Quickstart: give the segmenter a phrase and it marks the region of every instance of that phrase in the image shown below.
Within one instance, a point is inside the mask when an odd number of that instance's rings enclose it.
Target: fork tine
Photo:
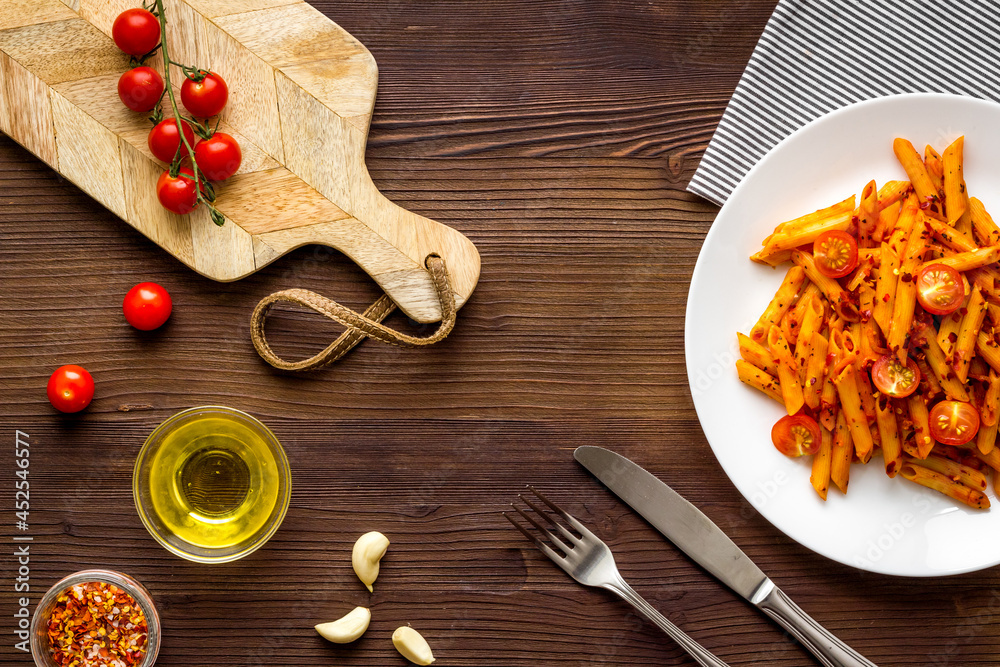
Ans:
[[[558,514],[578,532],[583,536],[589,538],[598,539],[595,534],[584,526],[583,524],[556,505],[535,488],[529,485],[528,488],[551,509]],[[574,541],[578,538],[573,537]]]
[[[572,548],[550,530],[539,523],[530,515],[512,504],[511,506],[526,520],[534,526],[538,530],[547,536],[555,547],[568,554]],[[544,516],[549,523],[559,529],[559,526],[551,521],[548,517],[529,501],[519,494],[518,498],[524,502],[539,516]]]
[[[510,516],[505,511],[501,514],[509,520],[517,529],[536,545],[536,547],[540,550],[565,571],[570,572],[569,567],[564,556],[558,553],[535,536],[530,533]],[[512,508],[530,521],[526,514],[512,504]]]
[[[566,546],[566,549],[570,549],[579,542],[579,538],[566,529],[563,525],[553,520],[549,514],[537,506],[528,499],[520,495],[518,497],[530,507],[538,515],[545,518],[549,525],[560,533],[566,539],[558,541]],[[546,530],[552,539],[556,537],[551,534],[551,530]]]

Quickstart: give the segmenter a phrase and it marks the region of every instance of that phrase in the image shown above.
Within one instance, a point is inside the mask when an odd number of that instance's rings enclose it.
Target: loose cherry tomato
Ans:
[[[797,457],[808,454],[814,454],[819,450],[821,442],[821,435],[818,423],[811,417],[801,414],[783,416],[773,427],[771,433],[772,441],[779,452],[790,457]]]
[[[967,443],[975,437],[980,425],[980,417],[975,407],[966,402],[949,400],[945,400],[938,403],[929,411],[929,423],[931,435],[936,441],[950,445],[962,445]]]
[[[48,381],[46,389],[49,401],[57,410],[67,413],[73,413],[81,411],[89,405],[94,395],[94,382],[92,376],[82,367],[75,365],[64,365],[53,372]]]
[[[179,148],[182,144],[175,119],[168,119],[160,122],[150,132],[147,143],[150,150],[157,159],[168,163],[172,162]],[[181,125],[186,139],[191,146],[195,147],[195,136],[190,124],[182,120]]]
[[[921,269],[916,278],[917,299],[920,304],[927,312],[937,315],[942,315],[952,313],[960,307],[964,299],[964,285],[960,273],[955,269],[943,264],[932,264]]]
[[[222,77],[214,73],[209,73],[202,81],[196,82],[186,77],[181,88],[181,98],[184,105],[193,116],[199,118],[207,118],[219,114],[226,105],[228,98],[228,86]]]
[[[152,110],[158,103],[164,91],[164,82],[159,73],[149,67],[140,66],[126,72],[119,78],[118,89],[119,95],[122,101],[129,109],[139,112],[147,112]]]
[[[836,230],[824,232],[814,241],[813,252],[816,265],[819,271],[830,278],[839,278],[848,274],[857,266],[858,258],[858,251],[856,239],[848,233],[843,231]]]
[[[145,282],[135,285],[126,295],[123,302],[123,312],[128,323],[137,329],[145,331],[153,330],[163,325],[170,316],[172,309],[172,300],[166,289],[154,282]]]
[[[908,358],[905,365],[899,361],[895,355],[883,355],[873,365],[871,371],[872,380],[880,392],[892,397],[901,398],[909,396],[915,392],[919,384],[921,377],[920,369],[913,360]]]
[[[201,141],[195,149],[195,156],[198,166],[209,179],[215,181],[222,181],[236,173],[240,166],[242,159],[242,153],[238,143],[232,136],[221,132],[217,132],[208,139]]]
[[[153,14],[143,8],[132,8],[121,13],[114,22],[112,29],[112,35],[117,47],[127,54],[138,57],[149,53],[160,43],[161,29],[159,21]]]
[[[189,213],[197,207],[197,193],[194,174],[190,168],[182,167],[177,177],[172,177],[169,171],[165,171],[158,179],[157,188],[157,196],[162,206],[171,212],[181,215]]]

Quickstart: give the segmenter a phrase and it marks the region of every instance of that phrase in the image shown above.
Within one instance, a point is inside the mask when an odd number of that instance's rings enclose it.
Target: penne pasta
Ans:
[[[842,493],[847,493],[850,467],[854,454],[854,448],[851,436],[851,432],[844,414],[840,411],[836,418],[831,449],[831,481],[839,488]]]
[[[885,210],[900,202],[904,198],[911,188],[910,182],[902,180],[896,180],[885,182],[878,192],[878,207],[880,212]]]
[[[986,315],[986,303],[978,286],[975,286],[969,298],[968,304],[957,334],[957,337],[952,355],[955,374],[960,382],[965,383],[968,377],[969,365],[975,350],[977,338]]]
[[[806,271],[798,266],[792,266],[788,271],[764,312],[750,331],[750,338],[758,342],[765,339],[772,326],[779,323],[789,309],[795,304],[795,300],[806,279]]]
[[[993,426],[997,424],[998,418],[998,413],[1000,413],[1000,374],[990,368],[987,383],[987,388],[979,411],[982,425]]]
[[[969,396],[964,384],[959,381],[937,341],[936,336],[928,335],[923,349],[925,353],[927,362],[948,399],[969,402]],[[998,363],[1000,363],[1000,348],[998,348]]]
[[[811,348],[811,352],[807,361],[805,378],[803,384],[804,403],[812,410],[820,409],[825,376],[825,372],[828,342],[820,333],[814,333]]]
[[[813,336],[821,330],[824,324],[824,318],[825,310],[819,297],[811,294],[800,299],[800,303],[805,303],[803,315],[796,342],[795,356],[798,366],[800,381],[804,382],[814,340]]]
[[[908,456],[904,459],[904,463],[913,464],[932,470],[948,477],[954,481],[974,489],[984,490],[988,487],[985,475],[979,470],[942,456],[932,455],[921,461]]]
[[[942,159],[943,181],[942,188],[945,199],[946,220],[950,225],[955,226],[966,210],[965,187],[963,172],[964,137],[958,137],[945,151]]]
[[[916,272],[923,259],[924,254],[928,246],[930,232],[923,222],[923,215],[918,213],[918,220],[911,230],[903,255],[894,300],[892,315],[887,336],[887,346],[891,353],[895,353],[901,361],[905,361],[907,354],[907,337],[914,318],[916,302]]]
[[[925,148],[924,159],[924,163],[926,171],[936,191],[939,192],[943,190],[943,167],[941,155],[931,146],[927,145]]]
[[[906,172],[917,196],[920,204],[929,203],[933,205],[940,199],[937,189],[927,172],[924,162],[909,141],[898,137],[893,144],[894,153]]]
[[[876,184],[873,179],[862,189],[860,205],[858,209],[858,244],[860,248],[871,248],[875,246],[874,234],[878,224],[879,211],[878,206],[878,194]]]
[[[855,197],[851,196],[843,201],[832,206],[784,223],[780,224],[766,241],[763,248],[751,257],[752,260],[760,262],[781,251],[786,251],[814,242],[823,232],[836,230],[845,231],[851,227],[854,208]]]
[[[942,474],[919,465],[905,463],[902,467],[900,473],[904,478],[940,492],[976,509],[984,509],[989,508],[990,502],[986,495],[981,491],[963,485]]]
[[[777,366],[773,356],[767,348],[751,339],[742,333],[738,333],[739,352],[742,359],[773,376],[777,375]]]
[[[1000,245],[981,248],[975,250],[956,253],[926,262],[919,268],[921,269],[932,264],[942,264],[962,272],[996,263],[1000,258]]]
[[[902,451],[898,427],[892,402],[885,396],[880,396],[876,403],[876,423],[880,437],[885,469],[887,474],[890,478],[895,477],[901,465]]]
[[[792,263],[781,285],[748,335],[739,334],[739,379],[781,403],[786,413],[773,432],[775,447],[792,457],[809,451],[788,441],[780,430],[794,424],[821,438],[811,462],[810,485],[826,501],[831,484],[846,493],[853,461],[868,463],[878,449],[887,478],[901,476],[976,508],[988,508],[987,477],[1000,484],[1000,449],[995,445],[1000,429],[1000,231],[979,200],[968,196],[964,179],[964,138],[960,137],[939,154],[929,145],[921,158],[909,141],[899,137],[892,147],[910,180],[891,181],[878,188],[874,179],[864,184],[859,196],[778,225],[752,259],[768,264]],[[809,245],[824,231],[837,231],[836,241],[814,249]]]
[[[888,333],[894,302],[896,287],[898,278],[899,258],[887,243],[883,243],[881,248],[882,252],[882,261],[880,266],[876,283],[875,303],[873,307],[872,315],[885,337]]]
[[[813,457],[810,482],[820,497],[826,501],[831,475],[833,433],[828,429],[821,427],[821,439],[819,449]]]
[[[870,458],[874,445],[869,427],[867,418],[862,406],[857,374],[852,359],[848,359],[841,362],[842,368],[835,369],[834,380],[840,402],[841,410],[847,421],[858,459],[865,463]]]
[[[976,348],[978,353],[989,366],[996,372],[1000,372],[1000,344],[998,344],[994,337],[989,335],[981,330],[977,336],[977,341]]]
[[[929,423],[929,413],[927,405],[919,395],[915,394],[906,399],[910,419],[913,425],[916,450],[916,458],[925,459],[933,448],[935,443],[931,435]]]
[[[796,249],[792,251],[791,258],[796,265],[802,268],[809,280],[816,284],[833,307],[835,312],[842,318],[848,321],[858,321],[859,315],[857,308],[851,301],[850,293],[841,286],[836,280],[825,275],[819,271],[811,254]]]
[[[805,280],[805,271],[800,267],[794,266],[789,269],[774,296],[766,309],[752,329],[750,335],[751,339],[759,342],[765,340],[771,327],[779,323],[785,314],[794,304],[798,294]]]
[[[778,379],[765,372],[765,371],[753,365],[742,359],[736,360],[736,365],[740,381],[762,392],[780,403],[783,403],[783,397]]]
[[[768,348],[775,360],[777,367],[777,375],[781,391],[782,399],[789,415],[794,415],[804,406],[804,398],[801,385],[799,382],[796,363],[789,345],[777,326],[772,326],[767,338]]]
[[[972,224],[975,237],[984,245],[995,245],[1000,244],[1000,230],[995,223],[981,202],[974,197],[969,199],[969,207]]]

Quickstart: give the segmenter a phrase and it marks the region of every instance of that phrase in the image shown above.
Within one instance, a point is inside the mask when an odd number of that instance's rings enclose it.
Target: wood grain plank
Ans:
[[[230,92],[229,102],[221,115],[222,120],[239,130],[278,162],[285,163],[275,87],[273,68],[189,5],[181,0],[172,0],[169,12],[175,28],[167,33],[168,47],[174,61],[216,70],[227,82]],[[181,81],[184,74],[175,66],[172,71],[172,80]]]
[[[259,234],[303,226],[304,220],[327,221],[339,220],[349,217],[345,212],[285,168],[276,168],[251,174],[239,172],[217,188],[219,195],[218,207],[225,215],[238,220],[242,228],[252,234]],[[317,237],[310,234],[309,241],[314,241]]]
[[[275,7],[301,3],[303,0],[186,0],[191,6],[204,15],[210,18],[224,17],[230,15],[256,11]]]
[[[116,48],[113,42],[86,20],[77,18],[10,29],[0,32],[0,50],[46,84],[50,85],[103,75],[120,74],[128,69],[128,57]],[[73,45],[73,49],[66,49],[67,44]]]
[[[73,182],[85,192],[120,217],[127,218],[127,209],[125,200],[123,167],[118,136],[60,95],[54,92],[50,96],[59,162],[60,173]]]
[[[0,31],[11,28],[55,21],[60,21],[75,18],[75,12],[59,0],[6,0],[0,7]]]
[[[371,57],[366,48],[356,39],[307,3],[296,3],[219,17],[214,22],[259,57],[276,68],[281,68],[321,60],[355,59],[359,56]]]
[[[0,129],[34,154],[44,162],[54,168],[58,168],[58,158],[49,92],[45,84],[25,68],[3,53],[0,53]],[[33,116],[28,116],[20,111],[25,108],[37,109],[38,113]]]

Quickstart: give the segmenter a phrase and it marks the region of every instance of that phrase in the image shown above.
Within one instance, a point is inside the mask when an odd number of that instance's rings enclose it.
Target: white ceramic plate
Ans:
[[[785,458],[770,442],[770,427],[785,413],[779,404],[739,382],[734,364],[738,356],[736,332],[748,333],[779,285],[788,266],[774,270],[748,260],[778,223],[827,206],[859,192],[872,177],[878,184],[907,177],[892,153],[893,138],[907,137],[920,151],[929,143],[940,152],[959,135],[965,134],[965,176],[970,194],[979,198],[994,215],[1000,212],[1000,105],[959,96],[919,94],[882,98],[853,105],[816,120],[784,140],[751,170],[720,212],[708,234],[694,270],[687,306],[685,336],[687,371],[697,412],[709,443],[725,471],[743,495],[768,520],[795,541],[835,561],[873,572],[907,576],[937,576],[973,571],[1000,563],[1000,507],[991,488],[992,510],[974,511],[901,478],[888,479],[878,461],[852,466],[848,495],[831,488],[827,502],[821,501],[809,483],[810,461]]]

